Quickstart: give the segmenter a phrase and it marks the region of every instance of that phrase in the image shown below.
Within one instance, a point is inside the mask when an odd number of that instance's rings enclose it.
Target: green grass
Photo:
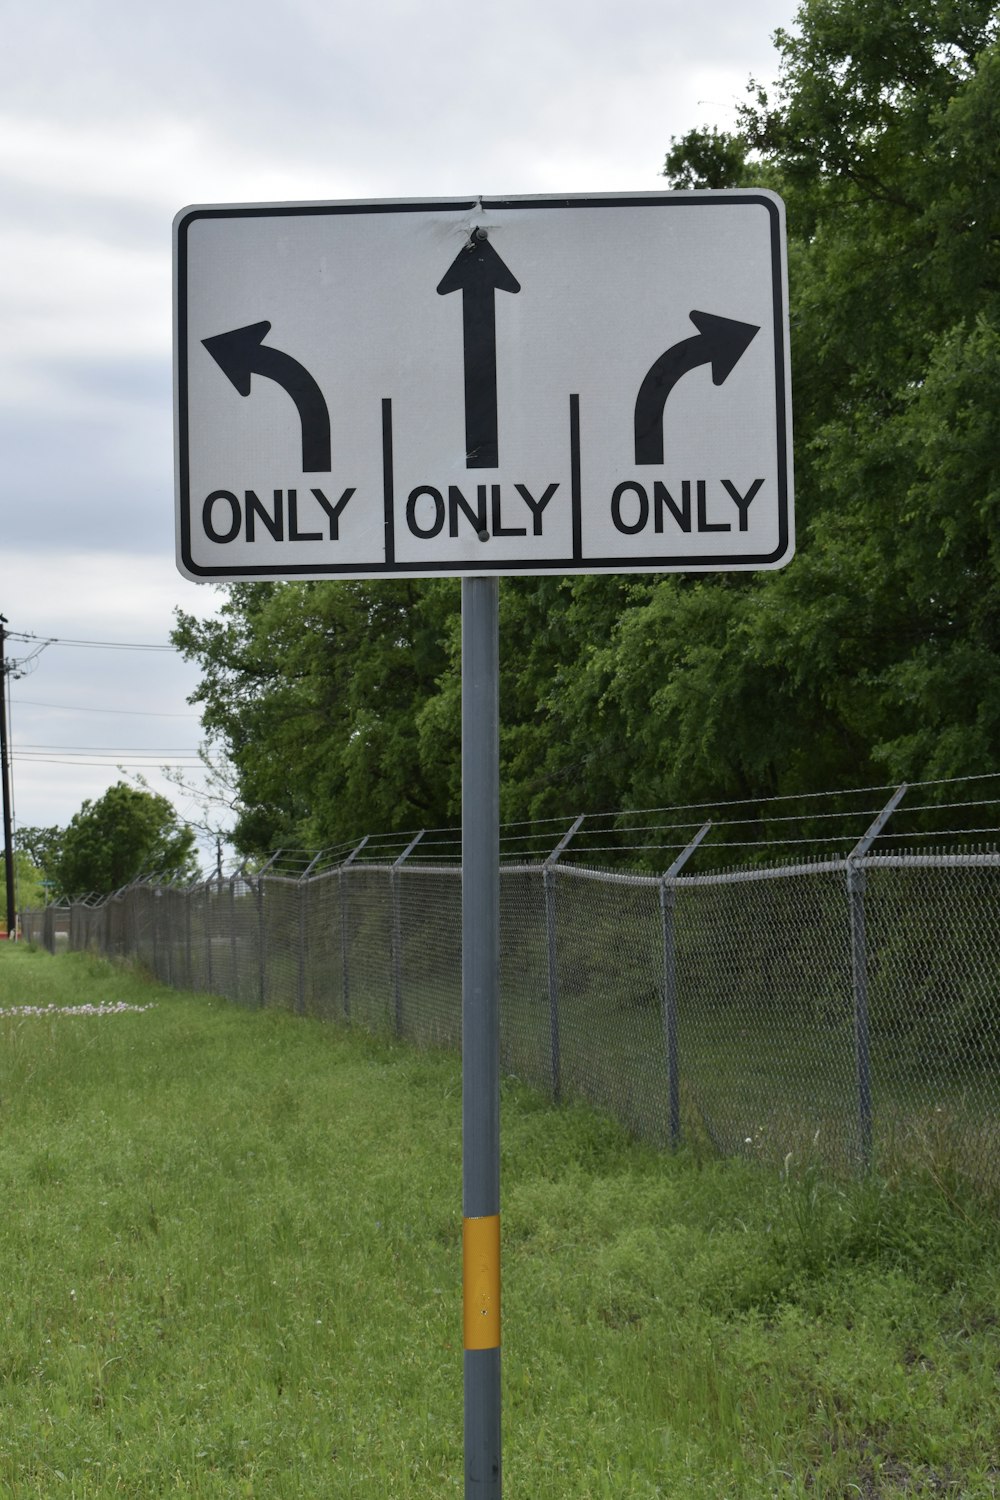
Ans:
[[[153,1009],[116,1016],[0,1017],[0,1496],[31,1497],[429,1497],[462,1494],[459,1062],[286,1013],[244,1011],[211,998],[174,993],[86,955],[50,956],[5,946],[0,951],[0,1007],[126,1000]],[[786,1175],[748,1163],[656,1154],[580,1105],[554,1110],[513,1082],[503,1093],[504,1495],[542,1500],[574,1497],[991,1496],[1000,1491],[1000,1243],[995,1216],[939,1164],[922,1179],[836,1184],[809,1168]]]

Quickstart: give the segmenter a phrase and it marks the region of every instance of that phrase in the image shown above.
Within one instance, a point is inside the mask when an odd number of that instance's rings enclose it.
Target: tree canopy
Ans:
[[[198,871],[194,854],[194,831],[179,822],[175,809],[166,797],[118,781],[97,801],[85,800],[63,832],[45,873],[67,897],[91,892],[110,893],[144,874],[158,874],[166,878],[193,878]]]
[[[34,868],[41,873],[43,879],[51,880],[53,870],[61,849],[62,839],[62,829],[54,825],[45,827],[39,826],[19,825],[14,832],[14,843],[16,851],[23,854]]]
[[[1000,665],[998,661],[997,506],[1000,496],[1000,172],[995,145],[1000,117],[1000,54],[996,8],[985,0],[927,0],[886,7],[877,0],[811,0],[800,8],[798,32],[776,34],[783,65],[775,96],[756,86],[741,112],[741,133],[716,144],[716,160],[731,184],[760,177],[760,163],[787,200],[790,230],[793,368],[799,557],[785,575],[752,583],[729,613],[727,631],[779,711],[795,715],[794,740],[809,751],[813,779],[851,774],[846,748],[858,771],[909,779],[981,772],[995,767],[1000,727]],[[666,168],[676,178],[698,165],[713,143],[696,132],[675,145]]]
[[[41,873],[22,849],[14,849],[14,872],[15,906],[18,911],[44,904],[45,894]],[[0,862],[0,929],[6,932],[6,910],[7,888],[5,862]]]
[[[914,780],[994,771],[1000,746],[1000,158],[1000,29],[993,0],[803,0],[793,28],[775,35],[780,67],[774,88],[751,84],[733,133],[693,129],[671,145],[664,170],[670,187],[768,185],[784,196],[788,219],[798,555],[783,573],[507,579],[501,588],[502,811],[507,818],[800,791],[890,778]],[[174,639],[203,672],[197,695],[208,732],[231,758],[243,802],[236,842],[249,853],[284,843],[330,843],[370,829],[440,824],[458,812],[460,680],[457,584],[389,582],[233,586],[218,621],[179,617]]]

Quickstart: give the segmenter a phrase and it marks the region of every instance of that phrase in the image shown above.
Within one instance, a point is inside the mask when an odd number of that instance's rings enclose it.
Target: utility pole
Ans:
[[[6,913],[7,933],[9,940],[14,937],[16,926],[14,875],[14,862],[7,725],[7,696],[6,691],[7,669],[5,659],[6,617],[0,614],[0,780],[2,784],[2,808],[5,874],[6,884]]]

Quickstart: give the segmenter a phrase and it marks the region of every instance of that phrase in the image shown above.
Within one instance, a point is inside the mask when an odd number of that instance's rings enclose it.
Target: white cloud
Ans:
[[[154,352],[169,360],[170,340],[170,251],[157,254],[87,237],[50,234],[29,229],[8,229],[0,235],[0,313],[5,325],[7,388],[0,387],[4,399],[23,400],[30,394],[11,379],[13,373],[22,378],[23,368],[10,369],[14,361],[36,367],[52,359],[102,359]]]
[[[170,390],[171,218],[193,203],[654,189],[670,136],[707,121],[727,125],[751,72],[768,79],[775,69],[769,34],[792,16],[795,0],[723,0],[701,7],[670,0],[517,0],[471,7],[446,0],[298,0],[175,0],[167,7],[122,0],[35,0],[4,15],[4,92],[0,105],[0,187],[5,209],[0,235],[0,453],[5,481],[0,504],[0,604],[15,630],[76,637],[165,640],[177,601],[198,613],[213,609],[217,596],[183,581],[174,570]],[[172,724],[189,744],[195,723],[152,716],[185,712],[197,671],[171,656],[52,649],[16,693],[67,704],[79,744],[116,721],[86,714],[87,707],[142,710],[150,743]],[[65,822],[85,796],[100,795],[115,773],[35,764],[16,768],[18,811],[26,823]],[[15,709],[15,733],[41,742],[49,709]]]
[[[65,824],[86,797],[97,797],[121,777],[116,764],[141,758],[128,752],[149,746],[153,757],[144,764],[153,788],[174,795],[159,773],[160,765],[195,748],[203,737],[195,711],[186,700],[197,685],[197,671],[173,651],[125,651],[63,645],[62,641],[108,641],[167,646],[176,606],[201,617],[214,612],[221,601],[219,592],[187,583],[175,573],[171,556],[135,557],[102,550],[65,551],[52,544],[47,552],[4,548],[4,610],[12,632],[57,640],[36,656],[29,674],[11,683],[12,759],[16,813],[20,824]],[[8,660],[30,659],[39,643],[15,638],[7,643]],[[87,756],[71,757],[69,752],[84,747],[104,748],[104,765],[87,764]],[[46,752],[19,753],[26,746],[51,746]]]

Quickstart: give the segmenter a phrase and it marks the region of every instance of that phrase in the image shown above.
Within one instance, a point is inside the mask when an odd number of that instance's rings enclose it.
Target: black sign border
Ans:
[[[786,367],[783,247],[779,202],[772,194],[751,190],[695,191],[674,193],[587,195],[540,197],[477,197],[441,199],[201,206],[182,211],[174,223],[174,327],[176,452],[179,558],[189,578],[209,582],[343,578],[466,576],[519,576],[600,573],[739,571],[781,567],[790,560],[792,479],[789,446],[791,416],[786,399]],[[779,542],[770,554],[691,556],[579,557],[579,528],[574,501],[574,557],[488,562],[458,568],[454,562],[399,564],[392,559],[392,440],[383,440],[387,561],[364,564],[282,563],[211,567],[196,563],[192,557],[188,390],[188,231],[199,220],[354,215],[364,213],[423,213],[465,211],[615,208],[651,208],[730,206],[735,204],[763,206],[769,213],[775,374]],[[579,489],[579,460],[574,456],[574,489]]]

